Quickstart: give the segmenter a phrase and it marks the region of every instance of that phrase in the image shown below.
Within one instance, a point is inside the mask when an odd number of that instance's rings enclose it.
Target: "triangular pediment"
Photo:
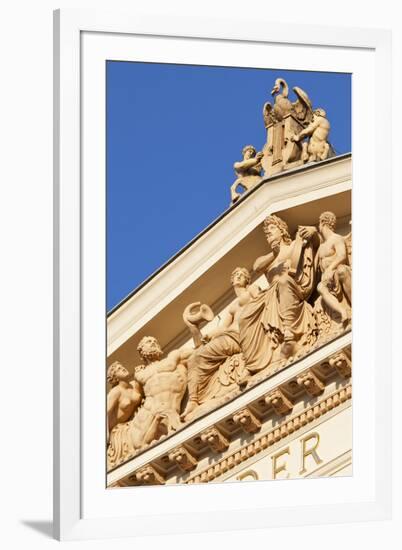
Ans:
[[[282,174],[263,181],[219,218],[136,292],[130,296],[108,316],[108,361],[122,359],[123,346],[127,349],[127,344],[134,335],[134,340],[157,329],[156,325],[160,322],[164,328],[157,336],[162,346],[169,346],[183,327],[181,316],[185,306],[198,296],[200,301],[210,300],[211,305],[218,302],[230,288],[227,276],[238,265],[252,266],[254,259],[266,250],[265,239],[260,227],[264,218],[271,213],[281,213],[286,220],[291,231],[296,229],[298,224],[316,224],[321,211],[330,209],[341,219],[350,217],[350,202],[352,167],[351,155],[345,155]],[[135,349],[130,349],[130,363],[135,359]]]
[[[198,302],[209,305],[215,316],[210,326],[219,325],[220,318],[234,300],[230,277],[234,268],[238,266],[251,269],[256,258],[269,252],[262,228],[263,220],[270,214],[276,214],[286,221],[291,235],[295,235],[298,226],[317,226],[319,215],[325,211],[332,211],[338,219],[338,233],[345,235],[350,231],[351,209],[351,155],[344,155],[282,173],[262,181],[246,194],[118,307],[108,317],[107,327],[108,365],[119,361],[132,373],[142,360],[136,348],[144,336],[156,336],[165,354],[192,345],[191,335],[183,320],[183,312],[188,304]],[[205,458],[209,451],[214,453],[217,477],[224,477],[227,470],[224,461],[244,448],[244,442],[258,446],[240,462],[246,462],[256,455],[255,450],[264,447],[263,437],[272,444],[278,419],[288,418],[291,426],[298,424],[296,419],[306,408],[306,395],[314,403],[319,402],[323,411],[332,409],[331,399],[341,404],[350,398],[350,357],[351,335],[349,327],[313,345],[305,356],[293,357],[287,362],[282,362],[276,369],[255,374],[251,383],[228,393],[175,430],[145,445],[110,468],[107,485],[134,485],[145,483],[144,479],[153,479],[152,483],[203,481],[208,470]],[[274,391],[284,404],[282,411],[270,399]],[[310,389],[316,384],[318,389],[310,394],[303,380],[311,377]],[[340,367],[333,357],[342,357]],[[259,285],[256,274],[252,281]],[[238,414],[248,417],[242,421]]]

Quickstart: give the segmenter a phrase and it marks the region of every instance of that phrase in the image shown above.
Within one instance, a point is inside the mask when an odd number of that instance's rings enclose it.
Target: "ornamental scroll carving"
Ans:
[[[270,376],[351,327],[351,234],[343,236],[336,232],[336,215],[323,211],[316,226],[300,226],[292,237],[285,221],[275,215],[267,216],[262,225],[267,244],[267,253],[254,261],[253,274],[266,277],[267,287],[263,289],[251,281],[251,272],[244,267],[236,267],[229,278],[234,297],[217,324],[203,325],[215,318],[210,306],[195,301],[184,310],[183,318],[194,344],[172,351],[165,356],[156,338],[146,335],[137,345],[143,363],[135,368],[133,379],[129,380],[128,371],[119,363],[113,363],[108,370],[108,380],[111,386],[108,396],[108,469],[112,468],[204,414],[218,407],[262,379]],[[292,411],[292,403],[288,396],[277,391],[266,395],[266,401],[280,416]],[[323,390],[324,386],[317,373],[311,370],[296,381],[311,395],[317,397]],[[247,432],[253,433],[261,427],[258,418],[247,408],[239,412],[233,420]],[[173,451],[169,459],[187,472],[195,465],[195,457],[184,447]],[[331,365],[344,377],[350,377],[351,357],[344,352],[330,358]],[[224,435],[215,429],[203,433],[203,441],[215,449],[225,449],[228,443]],[[148,472],[143,475],[157,477],[158,473]]]

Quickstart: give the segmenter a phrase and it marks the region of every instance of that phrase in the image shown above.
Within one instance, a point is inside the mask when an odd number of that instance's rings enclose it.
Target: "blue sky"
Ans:
[[[258,69],[252,69],[108,61],[107,66],[107,307],[109,311],[225,210],[230,204],[230,186],[235,179],[233,163],[242,158],[241,152],[244,145],[251,144],[261,151],[266,139],[262,111],[263,103],[273,100],[270,93],[276,78],[285,77],[290,89],[297,85],[306,91],[315,107],[324,107],[331,124],[330,140],[338,154],[351,151],[351,75],[347,74]],[[292,91],[290,99],[295,99]]]

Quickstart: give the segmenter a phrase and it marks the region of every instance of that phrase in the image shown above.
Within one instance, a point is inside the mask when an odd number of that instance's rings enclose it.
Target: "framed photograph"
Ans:
[[[381,84],[390,79],[390,32],[272,24],[262,16],[246,29],[240,19],[161,18],[72,10],[54,12],[55,165],[55,430],[54,517],[56,539],[95,538],[384,519],[390,516],[391,496],[390,431],[391,390],[391,301],[384,266],[391,264],[391,171],[388,123],[392,112]]]

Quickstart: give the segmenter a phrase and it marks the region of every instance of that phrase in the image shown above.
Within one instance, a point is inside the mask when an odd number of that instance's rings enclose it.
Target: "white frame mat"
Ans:
[[[274,23],[262,17],[246,27],[240,19],[146,17],[142,15],[95,11],[63,10],[54,13],[54,236],[55,240],[54,379],[54,536],[60,540],[208,531],[388,519],[391,512],[391,295],[380,291],[392,287],[384,265],[391,266],[391,159],[388,123],[391,118],[391,106],[383,103],[381,83],[391,78],[391,36],[388,31],[301,26]],[[352,119],[353,137],[353,213],[354,269],[354,317],[353,338],[354,372],[353,425],[354,476],[347,478],[318,479],[236,484],[208,484],[196,486],[146,487],[106,490],[104,438],[105,283],[105,61],[112,59],[337,71],[353,73]]]

